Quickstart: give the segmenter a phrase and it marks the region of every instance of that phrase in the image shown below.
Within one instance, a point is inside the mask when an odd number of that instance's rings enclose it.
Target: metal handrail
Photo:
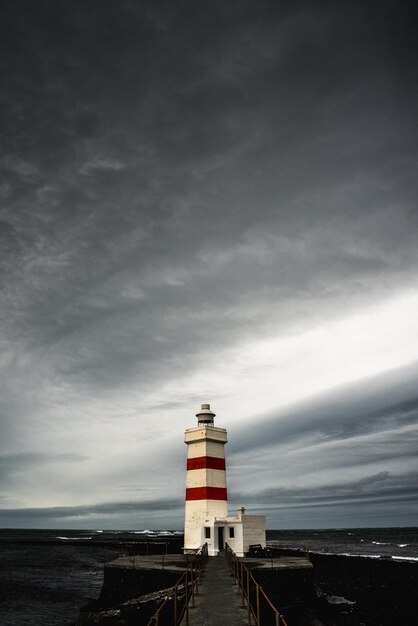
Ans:
[[[262,603],[263,599],[267,607],[273,614],[275,626],[288,626],[286,619],[275,606],[256,580],[251,572],[244,562],[238,558],[228,544],[225,544],[225,553],[226,559],[233,574],[236,579],[242,594],[242,599],[243,605],[247,604],[247,614],[248,626],[251,626],[252,618],[257,626],[262,626],[262,620],[261,615]],[[255,596],[254,601],[250,596]]]
[[[169,623],[173,626],[178,626],[186,615],[185,626],[189,626],[189,605],[190,601],[194,607],[194,596],[198,594],[200,577],[208,557],[208,549],[207,542],[193,552],[195,558],[191,561],[187,563],[186,570],[177,582],[175,586],[171,588],[168,594],[148,622],[147,626],[159,626],[161,616],[166,618],[165,623]],[[183,590],[183,596],[178,592]],[[172,603],[172,607],[170,609],[170,603]]]

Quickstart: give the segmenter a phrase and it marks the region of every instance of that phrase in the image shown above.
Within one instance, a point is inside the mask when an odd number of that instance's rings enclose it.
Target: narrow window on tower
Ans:
[[[206,539],[210,539],[211,535],[211,531],[210,527],[205,527],[205,537]]]
[[[235,536],[235,528],[233,527],[229,527],[229,538],[234,538]]]

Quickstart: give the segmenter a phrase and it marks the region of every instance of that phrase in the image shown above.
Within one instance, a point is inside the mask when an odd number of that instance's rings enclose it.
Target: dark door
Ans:
[[[224,527],[219,526],[218,529],[218,548],[219,550],[223,550],[224,548]]]

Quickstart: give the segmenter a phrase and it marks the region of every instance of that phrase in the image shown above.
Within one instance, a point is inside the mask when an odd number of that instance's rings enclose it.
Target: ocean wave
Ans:
[[[388,553],[384,553],[372,554],[352,552],[342,551],[333,551],[322,549],[315,549],[309,548],[309,554],[316,554],[322,556],[334,556],[355,557],[369,559],[394,559],[414,561],[418,561],[418,557],[410,556],[412,557],[395,555]],[[268,547],[283,549],[288,549],[300,553],[304,552],[303,548],[299,547],[291,547],[280,545],[279,541],[273,540],[268,542]],[[378,545],[395,545],[393,544],[387,543],[371,542]],[[403,548],[408,546],[410,544],[400,544],[399,547]]]
[[[407,547],[410,545],[408,544],[398,544],[397,543],[398,547],[403,548]]]
[[[391,545],[390,543],[384,542],[373,541],[370,543],[377,545]]]
[[[324,556],[334,556],[355,557],[368,558],[372,559],[391,558],[391,555],[384,556],[377,554],[362,554],[343,552],[318,551],[313,550],[309,550],[309,553]],[[301,549],[298,551],[303,552]],[[406,558],[405,556],[401,558]]]
[[[58,536],[57,535],[56,539],[63,540],[90,540],[93,538],[90,536],[76,537]]]
[[[355,557],[368,558],[374,559],[378,559],[382,558],[380,554],[374,555],[376,554],[362,554],[344,553],[340,553],[341,556]]]
[[[146,529],[144,530],[130,531],[130,534],[143,535],[152,536],[157,537],[172,536],[179,534],[181,535],[184,533],[180,531],[158,530],[150,530]]]
[[[418,561],[418,557],[401,556],[386,554],[360,554],[344,552],[320,552],[312,550],[308,552],[315,554],[329,556],[357,557],[371,559],[392,559],[414,561]]]

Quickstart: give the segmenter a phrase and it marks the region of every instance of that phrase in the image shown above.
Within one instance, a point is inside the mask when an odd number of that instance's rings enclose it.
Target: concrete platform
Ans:
[[[187,565],[194,561],[195,557],[192,555],[156,555],[142,556],[138,555],[134,556],[123,556],[106,563],[104,568],[111,568],[129,570],[165,570],[182,573],[186,569]]]
[[[277,557],[271,558],[243,558],[241,559],[249,569],[275,569],[284,570],[307,569],[312,569],[313,565],[307,557],[289,556]]]
[[[157,570],[163,569],[177,572],[183,572],[187,566],[196,558],[192,555],[160,555],[138,556],[123,556],[106,563],[105,568],[133,569],[142,570],[140,569]],[[277,557],[271,558],[250,558],[245,557],[241,559],[249,569],[311,569],[313,566],[309,559],[305,557],[295,556],[289,556]],[[224,557],[210,557],[208,562],[217,561],[224,561]]]

